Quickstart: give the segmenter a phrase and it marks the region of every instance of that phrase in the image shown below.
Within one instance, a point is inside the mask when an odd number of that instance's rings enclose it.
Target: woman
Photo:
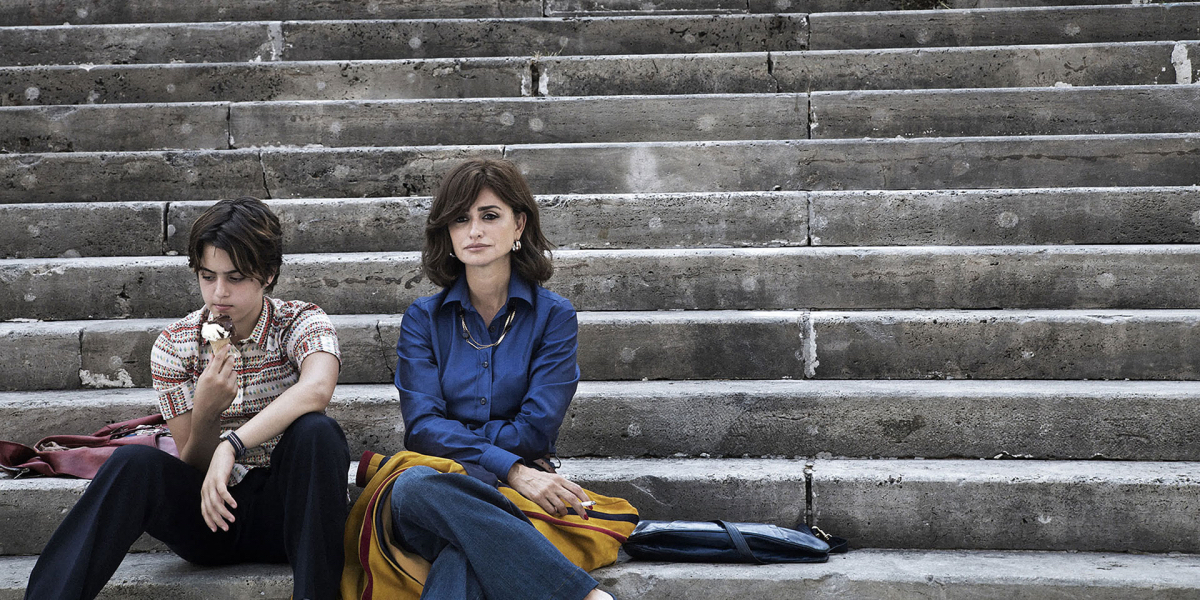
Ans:
[[[537,205],[514,164],[500,160],[471,160],[454,168],[443,180],[428,217],[422,261],[425,274],[444,291],[415,301],[405,313],[397,346],[398,362],[395,379],[406,427],[405,444],[408,450],[456,460],[474,477],[438,473],[428,467],[413,467],[398,478],[392,493],[394,537],[432,563],[422,598],[450,598],[603,600],[612,597],[596,588],[596,581],[563,557],[494,486],[500,480],[553,515],[586,514],[582,502],[589,500],[580,486],[557,474],[545,459],[553,455],[556,437],[579,380],[576,313],[568,300],[539,286],[553,274],[547,252],[551,246],[540,229]]]
[[[338,423],[323,414],[333,392],[340,366],[338,338],[326,314],[314,304],[268,298],[278,278],[282,261],[281,229],[278,219],[262,201],[252,198],[219,201],[192,224],[188,252],[189,266],[197,275],[203,307],[164,329],[152,351],[152,375],[161,410],[179,451],[179,458],[147,446],[123,446],[112,455],[51,538],[31,574],[25,597],[29,600],[95,598],[136,539],[146,531],[188,561],[206,565],[242,562],[289,562],[294,569],[294,599],[330,600],[336,597],[343,559],[342,533],[347,513],[346,479],[350,454]],[[216,349],[200,337],[204,324],[218,319],[232,324],[233,344]]]

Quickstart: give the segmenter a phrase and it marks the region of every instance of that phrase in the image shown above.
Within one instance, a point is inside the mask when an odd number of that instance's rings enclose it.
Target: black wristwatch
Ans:
[[[240,460],[246,454],[247,448],[234,430],[228,430],[219,435],[220,439],[229,443],[235,451],[235,459]]]

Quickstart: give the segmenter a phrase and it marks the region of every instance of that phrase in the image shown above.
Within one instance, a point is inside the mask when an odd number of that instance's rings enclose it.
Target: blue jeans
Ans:
[[[569,561],[535,528],[518,508],[496,489],[466,475],[440,473],[428,467],[411,467],[396,479],[391,495],[394,537],[404,548],[432,562],[421,598],[432,600],[580,600],[598,585],[587,573]]]

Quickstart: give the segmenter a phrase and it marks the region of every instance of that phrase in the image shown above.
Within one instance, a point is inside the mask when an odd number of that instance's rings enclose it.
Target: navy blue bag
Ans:
[[[656,521],[642,520],[622,547],[634,559],[652,561],[722,563],[751,563],[758,564],[827,562],[829,553],[843,553],[848,551],[848,541],[802,525],[794,529],[759,523],[733,523],[722,521]]]

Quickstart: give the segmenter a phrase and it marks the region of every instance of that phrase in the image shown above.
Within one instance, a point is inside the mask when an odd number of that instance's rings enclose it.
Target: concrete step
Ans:
[[[777,14],[773,15],[676,16],[599,18],[449,19],[229,22],[23,27],[0,28],[0,60],[6,66],[70,64],[144,64],[182,62],[234,62],[486,57],[502,56],[637,54],[805,50],[808,35],[805,14]]]
[[[1200,86],[1192,85],[1139,86],[1060,88],[1031,88],[825,92],[814,92],[809,96],[810,137],[818,139],[869,137],[1003,136],[1083,134],[1157,133],[1200,131]]]
[[[446,169],[468,157],[505,157],[521,165],[532,190],[540,194],[708,192],[860,189],[864,190],[1075,187],[1190,186],[1200,183],[1200,133],[1168,134],[834,140],[810,140],[470,146],[269,149],[102,153],[85,152],[0,155],[0,204],[58,202],[202,201],[250,194],[266,198],[375,197],[430,195]]]
[[[347,61],[126,65],[67,65],[0,68],[0,106],[196,102],[245,102],[258,101],[484,97],[515,97],[533,95],[533,84],[529,58],[474,58],[470,59],[423,59],[380,61]]]
[[[104,151],[133,151],[163,149],[219,149],[271,146],[390,146],[400,141],[413,145],[739,140],[804,138],[808,127],[808,97],[792,94],[764,95],[623,96],[567,98],[452,99],[243,103],[127,104],[108,105],[0,107],[0,151],[17,152]]]
[[[770,565],[701,565],[625,562],[593,572],[602,588],[622,597],[664,600],[684,597],[711,600],[751,597],[776,600],[850,595],[861,600],[924,600],[934,593],[959,597],[1034,600],[1050,597],[1066,597],[1082,600],[1183,600],[1200,594],[1200,557],[1193,555],[1159,555],[1035,552],[884,550],[865,549],[831,557],[827,564]],[[218,597],[233,600],[287,600],[291,592],[291,571],[286,565],[243,565],[207,568],[195,567],[170,554],[129,554],[101,597],[107,600],[132,600],[149,597],[167,597],[196,600]],[[20,600],[36,557],[0,557],[0,600]]]
[[[191,103],[0,107],[0,151],[31,153],[71,151],[132,151],[166,149],[220,149],[271,146],[391,146],[399,140],[415,145],[505,144],[861,138],[1176,133],[1200,131],[1200,87],[1162,85],[1076,88],[1010,88],[979,90],[924,90],[658,96],[603,96],[560,98],[440,99],[360,101],[284,101],[257,103]]]
[[[542,0],[383,0],[368,2],[331,3],[323,0],[259,0],[232,5],[218,0],[200,0],[185,3],[142,0],[114,4],[100,0],[83,0],[69,5],[51,0],[32,0],[27,2],[9,3],[0,6],[0,26],[83,24],[160,23],[236,21],[338,19],[363,19],[540,17],[542,13]]]
[[[1200,80],[1200,46],[1195,42],[1137,42],[1129,43],[816,51],[691,55],[571,57],[544,57],[538,60],[537,90],[544,96],[569,96],[638,94],[747,93],[872,90],[1080,86],[1186,84]],[[0,89],[14,87],[5,82]],[[7,75],[0,70],[0,82]]]
[[[1147,188],[1070,188],[1019,190],[764,192],[539,196],[545,233],[562,249],[636,249],[686,247],[869,246],[897,245],[1158,244],[1200,243],[1200,187],[1151,187]],[[136,255],[185,254],[190,224],[211,202],[0,204],[0,258],[27,258]],[[424,239],[419,225],[427,216],[430,197],[405,198],[274,200],[269,202],[282,222],[286,247],[295,253],[420,251]],[[60,228],[58,223],[72,223],[71,229]]]
[[[1124,308],[1131,309],[1200,308],[1200,245],[1130,245],[1126,246],[930,246],[558,251],[555,260],[557,275],[546,286],[570,299],[579,311],[853,309]],[[169,317],[188,313],[196,304],[195,279],[182,256],[0,260],[0,321],[20,318],[50,320]],[[316,303],[332,314],[365,314],[393,312],[421,296],[435,294],[441,289],[423,280],[419,252],[383,253],[294,254],[286,257],[275,292],[281,298],[301,298]]]
[[[1040,6],[1127,4],[1129,0],[942,0],[936,1],[876,0],[749,0],[745,2],[730,0],[662,0],[650,3],[640,0],[546,0],[546,11],[548,15],[571,15],[671,13],[734,14],[741,12],[760,13],[788,12],[809,13],[857,11],[895,11],[929,9],[961,9]]]
[[[848,90],[927,89],[1077,86],[1187,84],[1200,79],[1200,48],[1200,42],[1152,42],[952,48],[635,55],[428,59],[143,65],[104,65],[0,67],[0,106],[26,105],[313,100],[367,100],[413,98],[779,93]]]
[[[1199,380],[1200,310],[940,310],[936,311],[728,311],[589,312],[580,313],[579,360],[584,380],[773,379],[1122,379],[1177,381]],[[8,391],[149,386],[149,351],[168,319],[0,323],[0,351],[9,359],[0,365],[0,389]],[[343,360],[340,383],[386,383],[392,380],[400,315],[333,315],[332,320],[339,333]]]
[[[1192,516],[1200,507],[1200,462],[883,460],[689,459],[569,459],[559,472],[588,489],[628,499],[646,519],[725,520],[763,522],[792,527],[811,512],[818,526],[851,539],[856,547],[951,549],[1194,552],[1200,549],[1200,527]],[[37,553],[89,482],[69,479],[0,479],[0,523],[5,524],[0,555]],[[1131,514],[1129,506],[1152,505],[1156,510]],[[162,547],[145,537],[135,550]]]
[[[1200,461],[1191,426],[1200,412],[1200,384],[1192,382],[1004,381],[819,381],[758,380],[749,381],[582,381],[559,435],[558,454],[563,457],[704,457],[998,458]],[[20,392],[0,392],[0,439],[32,445],[47,435],[93,432],[103,424],[156,413],[158,404],[152,389],[124,389]],[[342,424],[355,457],[364,450],[402,447],[404,423],[392,384],[352,384],[338,386],[328,412]]]
[[[1192,40],[1200,37],[1200,3],[1049,7],[1021,7],[987,10],[939,10],[820,13],[809,15],[809,49],[817,50],[918,47],[987,46],[1176,40]]]

